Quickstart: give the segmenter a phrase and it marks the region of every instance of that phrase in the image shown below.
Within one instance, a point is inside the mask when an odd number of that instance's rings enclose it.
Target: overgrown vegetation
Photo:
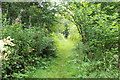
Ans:
[[[42,57],[55,56],[55,54],[54,52],[56,48],[55,48],[53,39],[49,37],[49,34],[47,33],[51,32],[45,27],[47,26],[42,24],[49,24],[50,27],[51,23],[44,22],[41,22],[41,24],[38,24],[38,21],[35,25],[35,20],[31,19],[31,17],[35,19],[37,19],[37,18],[33,16],[29,17],[29,11],[25,10],[24,12],[27,14],[28,12],[28,15],[21,16],[24,14],[17,13],[14,15],[10,13],[12,12],[7,10],[13,10],[14,12],[18,12],[21,11],[21,8],[22,6],[18,9],[19,11],[16,11],[15,7],[19,7],[16,5],[20,5],[24,4],[24,3],[3,3],[2,9],[3,11],[3,20],[2,39],[3,39],[9,36],[14,39],[13,43],[16,45],[14,47],[10,47],[10,54],[6,56],[8,57],[7,60],[2,60],[2,74],[3,78],[7,78],[18,77],[12,74],[14,73],[24,73],[28,70],[32,68],[35,68],[36,65],[42,65]],[[53,19],[49,19],[50,14],[44,15],[46,13],[40,13],[45,16],[42,16],[48,20],[48,21]],[[26,3],[25,4],[27,4],[29,8],[30,5],[30,9],[34,8],[37,9],[37,7],[32,5],[34,4],[33,2],[31,6],[30,3]],[[40,11],[36,12],[33,11],[35,16],[39,15],[37,13]],[[26,16],[28,16],[28,18],[22,19]],[[11,5],[11,7],[5,7],[9,5]],[[4,12],[7,11],[8,11],[8,13]],[[9,21],[8,18],[11,18]],[[20,76],[23,77],[24,77],[24,75]],[[44,7],[44,9],[48,9],[46,8]],[[43,21],[42,18],[38,18],[41,19]],[[34,21],[30,21],[30,19],[32,20]],[[41,17],[41,16],[42,15],[38,16]],[[3,51],[2,54],[4,53]],[[32,13],[31,15],[33,15]],[[18,75],[20,74],[16,74]],[[47,6],[47,3],[46,4]],[[14,6],[14,9],[13,8]],[[26,20],[28,21],[25,21]],[[25,23],[27,24],[24,24]]]
[[[102,63],[97,66],[98,70],[100,70],[99,69],[104,71],[108,69],[110,70],[114,70],[118,69],[118,62],[117,64],[118,58],[118,38],[119,34],[118,29],[119,13],[118,15],[119,10],[118,7],[119,3],[111,2],[113,3],[108,3],[106,2],[102,3],[98,2],[92,3],[85,3],[71,2],[73,3],[69,3],[63,6],[64,7],[61,12],[62,13],[67,13],[62,15],[64,15],[64,16],[73,22],[74,22],[79,32],[79,33],[82,37],[82,41],[84,45],[85,45],[84,50],[82,54],[86,56],[85,54],[87,54],[87,58],[92,61],[102,61]],[[78,54],[80,51],[79,51],[81,44],[81,42],[78,42],[77,50]],[[65,15],[68,14],[70,15]],[[116,72],[117,74],[117,71]]]
[[[11,2],[13,3],[4,2],[2,5],[2,28],[1,33],[2,31],[2,37],[0,41],[0,52],[2,60],[2,77],[5,79],[12,78],[10,79],[17,78],[29,78],[31,74],[40,74],[36,76],[33,75],[31,78],[48,78],[46,77],[55,78],[118,78],[118,70],[120,66],[118,63],[119,56],[118,53],[118,46],[119,33],[118,29],[119,25],[119,8],[118,6],[120,3],[114,2],[109,3],[107,2],[82,2],[84,3],[77,2],[55,3],[45,2],[41,2],[41,4],[37,2]],[[57,66],[61,70],[57,70]],[[36,73],[36,69],[40,69]],[[44,73],[48,70],[48,74]],[[65,65],[62,68],[61,65]],[[54,71],[58,73],[56,75]],[[32,69],[33,73],[30,72]]]

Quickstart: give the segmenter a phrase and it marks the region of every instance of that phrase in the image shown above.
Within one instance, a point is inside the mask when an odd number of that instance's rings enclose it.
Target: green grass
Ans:
[[[52,58],[49,64],[49,66],[42,67],[38,67],[36,71],[29,73],[27,73],[27,78],[117,78],[117,70],[115,71],[105,72],[107,71],[99,70],[96,66],[102,62],[98,61],[90,61],[88,60],[87,62],[83,61],[84,60],[80,58],[84,56],[79,56],[77,52],[76,54],[74,42],[68,39],[65,39],[62,35],[60,38],[60,35],[58,39],[58,37],[54,37],[54,39],[56,42],[57,49],[56,53],[57,57],[56,58]],[[79,54],[83,54],[81,49],[81,52],[80,50]],[[81,43],[81,47],[83,46]]]
[[[74,54],[74,49],[75,47],[73,42],[67,39],[63,38],[62,40],[60,39],[56,39],[57,52],[56,50],[56,52],[57,58],[52,59],[50,66],[49,65],[46,69],[40,68],[38,69],[33,73],[28,74],[28,77],[31,78],[72,78],[76,76],[77,75],[78,75],[79,68],[78,70],[79,65],[78,63],[76,64],[74,60],[75,52]]]

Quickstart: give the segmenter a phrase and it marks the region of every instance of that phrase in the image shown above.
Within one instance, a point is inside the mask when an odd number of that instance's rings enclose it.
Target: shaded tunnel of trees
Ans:
[[[111,70],[111,71],[107,77],[108,79],[109,77],[116,78],[118,75],[118,69],[120,68],[118,52],[119,40],[119,20],[120,22],[119,8],[120,2],[85,2],[81,3],[79,2],[75,2],[59,3],[59,4],[52,2],[43,2],[40,4],[37,2],[2,2],[2,6],[1,6],[0,10],[2,13],[2,23],[1,32],[2,34],[0,40],[8,44],[4,46],[7,49],[3,51],[2,47],[1,47],[3,43],[0,43],[0,48],[0,53],[2,56],[2,77],[6,79],[11,78],[11,79],[15,78],[18,74],[22,73],[25,78],[24,74],[28,71],[34,68],[38,65],[43,66],[49,61],[50,61],[58,56],[56,56],[57,46],[55,41],[55,38],[59,36],[52,35],[58,33],[63,34],[63,35],[66,39],[67,40],[71,39],[70,40],[74,42],[75,47],[75,51],[79,56],[84,58],[75,58],[84,62],[97,62],[92,65],[95,69],[89,68],[93,70],[88,71],[88,73],[92,73],[92,72],[101,70],[102,71]],[[74,25],[76,29],[76,30],[73,34],[71,25]],[[64,21],[63,22],[65,23],[61,23],[59,22],[63,20],[62,19],[66,19],[70,22]],[[55,26],[59,24],[63,24],[65,26]],[[13,40],[14,39],[13,41],[10,39],[6,37],[10,36]],[[74,36],[78,33],[78,38]],[[15,46],[10,46],[14,42]],[[13,42],[11,44],[10,45],[9,41]],[[115,74],[114,73],[116,74],[111,76],[111,74]],[[81,77],[77,77],[75,78],[79,78]]]

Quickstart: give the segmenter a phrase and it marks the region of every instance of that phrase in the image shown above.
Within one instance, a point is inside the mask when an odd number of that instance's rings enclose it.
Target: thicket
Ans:
[[[119,6],[118,6],[120,3],[114,2],[103,2],[105,3],[97,2],[88,3],[70,2],[72,3],[64,4],[62,5],[62,9],[60,13],[60,14],[64,16],[68,19],[72,21],[76,26],[80,36],[82,36],[82,43],[79,41],[76,47],[76,51],[77,50],[79,55],[83,57],[83,61],[96,61],[96,63],[93,64],[96,64],[98,65],[95,66],[97,67],[93,66],[95,71],[102,70],[104,71],[109,70],[113,71],[112,75],[113,74],[115,70],[115,73],[118,73],[118,71],[117,71],[119,67],[118,60],[119,57],[118,52],[118,48],[119,30],[118,31],[119,23],[119,17],[120,19],[119,10]],[[81,55],[81,49],[83,49],[83,53]],[[97,60],[101,62],[98,64],[97,64]],[[85,44],[84,45],[82,48],[81,45],[81,44]],[[87,55],[87,59],[86,57]],[[65,14],[62,14],[63,13]],[[116,75],[117,77],[117,74]]]
[[[2,77],[5,79],[9,78],[13,78],[17,77],[18,78],[24,77],[27,75],[21,75],[27,72],[26,71],[33,69],[35,69],[35,66],[40,65],[44,66],[46,62],[45,63],[46,58],[52,57],[56,56],[55,55],[54,51],[55,53],[56,47],[54,46],[54,42],[49,33],[51,33],[50,27],[53,26],[54,21],[55,19],[53,10],[48,9],[50,3],[43,3],[40,5],[37,3],[28,3],[30,2],[24,3],[21,2],[19,3],[14,2],[10,3],[2,3],[2,31],[2,41],[6,43],[4,40],[5,39],[9,36],[15,40],[11,41],[11,42],[15,44],[15,46],[10,46],[7,44],[3,46],[7,46],[8,48],[9,53],[4,50],[1,54],[4,56],[6,52],[7,56],[3,59],[2,60]],[[10,41],[9,39],[8,41]]]

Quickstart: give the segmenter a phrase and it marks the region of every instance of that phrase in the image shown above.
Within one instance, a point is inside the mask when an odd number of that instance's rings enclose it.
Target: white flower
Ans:
[[[5,45],[8,44],[2,41],[4,40],[0,40],[0,45]]]
[[[0,52],[4,51],[5,47],[4,49],[4,45],[8,44],[6,43],[1,40],[0,41]]]
[[[15,44],[10,41],[12,40],[3,39],[3,43],[4,42],[11,46],[15,46]]]
[[[13,39],[11,39],[10,35],[9,37],[8,35],[7,40],[13,41],[11,40],[15,40]]]

